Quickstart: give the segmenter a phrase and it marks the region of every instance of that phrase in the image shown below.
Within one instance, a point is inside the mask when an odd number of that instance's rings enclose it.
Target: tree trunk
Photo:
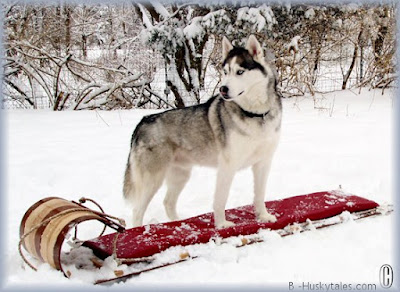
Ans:
[[[81,45],[82,53],[83,56],[86,60],[87,54],[87,38],[85,34],[82,34],[82,41]]]
[[[166,81],[167,85],[171,90],[173,93],[175,97],[175,102],[174,102],[176,107],[179,108],[184,108],[185,106],[184,102],[177,87],[169,80]]]
[[[64,6],[65,22],[65,43],[66,53],[67,55],[69,51],[71,46],[71,8],[67,5]]]
[[[359,33],[357,42],[354,45],[354,49],[353,54],[352,61],[349,68],[346,73],[343,77],[342,90],[346,89],[347,85],[347,83],[354,68],[355,62],[356,62],[358,47],[359,47],[358,44],[360,43],[363,30],[362,29]]]
[[[382,67],[382,54],[384,42],[389,29],[388,28],[387,22],[386,20],[389,14],[389,8],[385,6],[384,11],[384,15],[379,19],[381,19],[381,23],[378,31],[377,38],[374,43],[373,48],[374,46],[375,66],[378,67]]]

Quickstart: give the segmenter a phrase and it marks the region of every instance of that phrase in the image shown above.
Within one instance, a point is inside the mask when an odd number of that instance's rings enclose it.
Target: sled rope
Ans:
[[[113,241],[113,259],[118,263],[116,264],[121,265],[121,261],[122,260],[118,259],[117,252],[117,244],[119,233],[116,233]]]
[[[25,238],[42,227],[46,225],[51,221],[67,214],[77,212],[82,212],[82,208],[73,208],[66,210],[62,211],[44,220],[30,229],[30,230],[22,235],[18,244],[18,250],[20,255],[23,260],[29,267],[35,271],[37,271],[37,269],[26,257],[22,251],[22,245]],[[86,211],[104,218],[108,220],[112,219],[118,221],[121,228],[126,226],[125,220],[105,213],[104,212],[100,205],[93,200],[84,197],[79,200],[79,202],[84,203],[87,201],[89,201],[97,205],[102,212],[100,212],[87,208],[83,211]],[[105,225],[100,236],[103,234],[107,226]],[[75,226],[75,240],[77,233],[77,226]],[[118,237],[116,235],[117,240]],[[115,241],[116,246],[116,240]],[[116,253],[116,247],[115,250]]]
[[[118,238],[120,233],[118,231],[115,235],[113,242],[113,259],[118,263],[116,264],[121,265],[123,260],[124,259],[119,259],[117,255],[117,244]],[[103,214],[104,212],[104,211],[102,207],[95,201],[91,199],[82,197],[79,201],[79,202],[83,204],[84,203],[87,201],[89,201],[96,205],[101,211]],[[113,218],[116,220],[118,220],[125,228],[126,224],[125,221],[122,219],[115,217]],[[99,236],[99,237],[103,235],[107,227],[106,224],[103,229],[103,230]],[[77,232],[77,226],[75,229],[75,235]],[[109,217],[112,218],[113,216],[110,215]],[[121,219],[122,221],[122,222],[120,221]]]
[[[83,197],[79,199],[79,203],[82,204],[86,203],[86,201],[89,201],[96,205],[104,215],[104,211],[103,209],[97,202],[93,200],[88,198]],[[105,224],[104,227],[102,231],[99,236],[102,236],[104,233],[107,227]],[[75,230],[74,239],[77,239],[77,226],[75,226]]]
[[[123,264],[129,264],[127,265],[137,262],[150,261],[154,259],[151,257],[141,258],[137,259],[127,258],[122,258],[118,257],[118,251],[117,244],[119,236],[121,233],[120,232],[116,232],[112,243],[112,256],[113,258],[117,264],[119,266]]]
[[[105,213],[103,209],[98,203],[91,199],[82,197],[79,201],[79,202],[84,203],[87,201],[89,201],[93,203],[97,206],[98,206],[101,211],[102,212],[94,211],[96,210],[87,209],[87,211],[89,211],[96,215],[103,217],[105,217],[108,219],[112,219],[118,221],[119,223],[122,227],[126,227],[126,223],[124,219],[114,216],[110,215]]]

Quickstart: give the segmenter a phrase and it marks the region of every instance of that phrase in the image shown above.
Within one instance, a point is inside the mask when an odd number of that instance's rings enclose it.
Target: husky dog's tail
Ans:
[[[158,155],[147,163],[143,163],[142,159],[137,159],[137,155],[141,155],[132,151],[128,160],[124,178],[123,191],[123,196],[133,208],[132,211],[132,219],[133,227],[141,226],[143,222],[143,216],[151,200],[163,182],[166,172],[166,163],[163,165],[157,164]],[[145,153],[145,156],[150,156],[149,153]]]
[[[127,164],[125,172],[123,188],[123,195],[126,200],[133,201],[135,192],[135,188],[133,179],[132,174],[132,166],[130,162],[130,155],[129,155]]]

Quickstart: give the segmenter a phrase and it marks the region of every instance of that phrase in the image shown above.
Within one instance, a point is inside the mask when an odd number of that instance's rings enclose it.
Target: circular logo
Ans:
[[[379,275],[381,288],[382,287],[386,289],[391,287],[393,283],[393,269],[390,265],[386,264],[382,266],[381,266]]]

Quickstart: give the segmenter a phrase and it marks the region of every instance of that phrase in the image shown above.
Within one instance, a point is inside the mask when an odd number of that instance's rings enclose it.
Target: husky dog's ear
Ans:
[[[233,49],[233,47],[230,41],[224,36],[222,42],[222,56],[224,60],[227,56],[229,52],[229,51]]]
[[[255,59],[261,60],[264,57],[263,50],[260,44],[254,35],[250,35],[249,39],[248,39],[246,44],[246,48],[252,57]]]

